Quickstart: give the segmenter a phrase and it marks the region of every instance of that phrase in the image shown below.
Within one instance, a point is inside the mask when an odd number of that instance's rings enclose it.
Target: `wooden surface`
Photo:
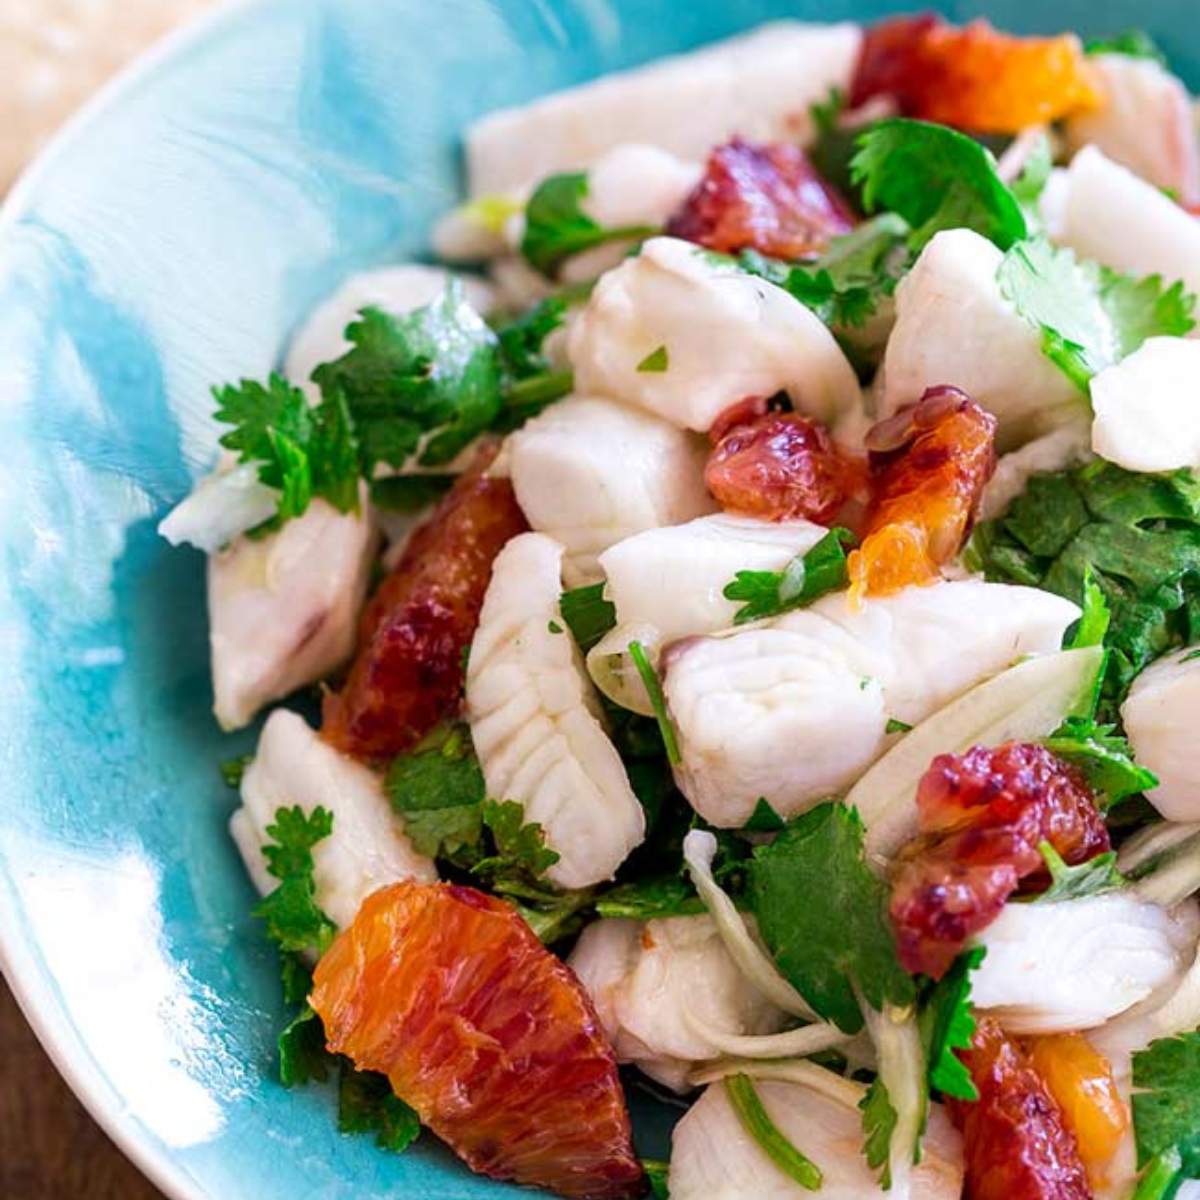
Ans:
[[[57,1073],[24,1020],[4,981],[0,976],[0,1197],[4,1200],[163,1200],[160,1193],[126,1160],[92,1120]]]

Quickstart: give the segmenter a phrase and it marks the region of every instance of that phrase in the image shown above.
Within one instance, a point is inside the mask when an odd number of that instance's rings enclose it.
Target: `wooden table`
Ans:
[[[125,1159],[86,1112],[53,1067],[23,1017],[6,985],[0,976],[0,1196],[7,1200],[164,1200],[160,1193]]]

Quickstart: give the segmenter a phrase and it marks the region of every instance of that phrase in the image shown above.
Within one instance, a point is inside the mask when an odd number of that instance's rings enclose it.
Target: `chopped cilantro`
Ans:
[[[1110,36],[1090,39],[1085,42],[1085,53],[1090,56],[1105,54],[1117,54],[1130,57],[1151,59],[1166,67],[1168,63],[1165,55],[1148,33],[1139,29],[1130,29]]]
[[[680,763],[681,759],[676,732],[669,714],[658,675],[650,661],[642,644],[636,640],[629,643],[628,652],[647,691],[662,738],[668,761],[674,766]]]
[[[313,409],[304,393],[274,373],[265,385],[249,380],[212,390],[217,403],[216,420],[234,427],[219,440],[224,447],[237,452],[240,463],[257,463],[260,482],[279,491],[278,512],[261,529],[265,532],[306,511],[313,497],[322,497],[343,512],[355,510],[358,505],[356,447],[344,401],[334,396]]]
[[[971,1008],[971,973],[978,969],[986,953],[985,947],[977,947],[960,954],[943,977],[937,982],[929,984],[921,996],[917,1020],[928,1071],[929,1086],[946,1096],[971,1101],[978,1099],[978,1092],[967,1069],[954,1051],[969,1048],[976,1028]]]
[[[548,631],[552,634],[558,635],[564,633],[564,627],[554,620],[552,618],[548,623]]]
[[[386,1076],[378,1073],[357,1071],[347,1059],[342,1059],[338,1090],[338,1128],[340,1132],[374,1134],[378,1146],[395,1153],[403,1153],[419,1135],[421,1126],[417,1113],[394,1093]]]
[[[236,790],[240,787],[245,771],[253,761],[254,756],[251,752],[221,761],[219,765],[220,774],[226,786]]]
[[[1100,724],[1089,718],[1073,716],[1069,718],[1042,743],[1055,754],[1081,769],[1092,787],[1099,794],[1105,808],[1134,795],[1145,792],[1156,786],[1159,781],[1152,771],[1137,764],[1127,739],[1116,733],[1114,725]]]
[[[600,895],[595,901],[595,910],[600,917],[624,917],[642,920],[681,915],[699,914],[707,911],[689,881],[677,875],[646,878],[638,881],[618,885]]]
[[[742,1073],[726,1077],[723,1081],[727,1098],[742,1127],[783,1174],[806,1189],[816,1191],[821,1187],[823,1176],[821,1170],[792,1144],[772,1120],[750,1078]]]
[[[599,583],[565,591],[560,598],[560,614],[570,630],[581,651],[585,654],[616,625],[615,606],[604,597],[604,585]]]
[[[1189,1032],[1157,1040],[1133,1055],[1133,1093],[1132,1104],[1139,1168],[1156,1163],[1162,1175],[1164,1164],[1175,1166],[1175,1179],[1200,1178],[1200,1032]],[[1162,1195],[1173,1194],[1169,1187]]]
[[[539,878],[559,860],[559,854],[546,846],[542,826],[535,822],[525,823],[523,806],[513,801],[486,800],[481,807],[481,816],[484,827],[491,833],[495,850],[470,866],[472,874],[491,881],[514,874]]]
[[[372,501],[378,508],[396,512],[412,514],[420,512],[441,498],[453,485],[455,476],[445,474],[413,474],[409,475],[390,475],[370,480],[370,493]]]
[[[307,816],[301,806],[277,809],[273,824],[267,826],[266,832],[271,841],[265,843],[262,850],[268,872],[280,881],[279,885],[258,904],[254,913],[266,922],[268,935],[285,951],[314,951],[322,954],[336,933],[336,926],[316,903],[312,849],[332,832],[333,815],[319,805]]]
[[[559,294],[541,300],[524,313],[497,328],[496,332],[507,373],[516,379],[524,379],[542,374],[550,368],[543,352],[544,343],[548,336],[563,325],[569,301]]]
[[[667,371],[669,367],[669,354],[666,345],[661,345],[639,362],[636,369],[642,373],[662,373]]]
[[[781,614],[794,609],[807,606],[826,593],[844,587],[848,579],[844,546],[854,544],[853,534],[847,529],[837,527],[830,530],[807,551],[793,558],[782,571],[739,571],[722,592],[726,599],[746,602],[735,615],[735,625]]]
[[[552,276],[564,260],[583,251],[613,241],[645,238],[661,231],[651,226],[603,227],[584,212],[581,202],[588,196],[589,186],[586,171],[553,175],[540,182],[526,205],[526,225],[520,252],[532,266],[545,275]]]
[[[988,238],[1004,251],[1027,235],[1026,220],[1017,199],[997,174],[994,156],[977,141],[948,127],[897,117],[877,123],[858,136],[858,150],[851,164],[852,177],[862,188],[865,211],[885,210],[900,215],[911,227],[909,246],[917,252],[939,231],[966,227]]]
[[[898,1116],[882,1078],[877,1076],[871,1083],[859,1105],[861,1111],[864,1137],[863,1152],[869,1166],[874,1170],[883,1167],[880,1184],[886,1191],[891,1185],[889,1158],[891,1140],[897,1126]]]
[[[281,959],[284,1000],[289,1007],[299,1006],[295,1015],[278,1035],[277,1042],[280,1081],[286,1088],[301,1085],[313,1080],[323,1081],[327,1076],[332,1057],[327,1051],[323,1025],[306,1000],[312,985],[311,971],[299,955],[285,951]]]
[[[749,868],[750,904],[762,936],[781,971],[818,1013],[848,1033],[857,1033],[864,1024],[855,989],[877,1010],[887,1002],[903,1007],[915,1001],[914,983],[898,962],[893,934],[886,918],[886,885],[867,865],[863,849],[864,827],[857,812],[840,803],[826,802],[793,820],[770,845],[756,848]]]
[[[1053,169],[1053,161],[1049,139],[1045,134],[1041,134],[1029,155],[1020,174],[1012,183],[1011,190],[1025,216],[1028,228],[1040,227],[1040,217],[1038,211],[1038,202]]]
[[[894,718],[889,718],[885,727],[885,733],[889,734],[909,732],[914,726]]]
[[[743,827],[746,831],[755,832],[777,832],[785,827],[786,822],[764,797],[760,797],[757,802],[754,811]]]
[[[1047,890],[1033,897],[1033,902],[1048,903],[1078,899],[1120,889],[1128,882],[1116,866],[1116,853],[1111,851],[1100,854],[1081,864],[1068,866],[1049,841],[1041,841],[1039,850],[1051,875],[1052,883]]]
[[[1089,567],[1085,572],[1083,583],[1082,615],[1066,643],[1065,648],[1075,649],[1103,645],[1111,622],[1111,613],[1103,590],[1097,583]]]
[[[655,1200],[669,1200],[668,1186],[669,1172],[669,1163],[665,1161],[644,1159],[640,1161],[650,1186],[650,1196]]]
[[[1026,322],[1041,334],[1044,353],[1083,391],[1093,376],[1139,347],[1150,336],[1182,336],[1194,327],[1195,298],[1178,283],[1166,288],[1158,275],[1139,280],[1090,263],[1080,263],[1071,251],[1039,238],[1018,243],[1010,248],[996,276],[1002,293]]]

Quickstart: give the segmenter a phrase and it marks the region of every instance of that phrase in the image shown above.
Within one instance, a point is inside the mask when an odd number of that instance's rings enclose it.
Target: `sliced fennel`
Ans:
[[[863,1009],[868,1031],[876,1046],[879,1059],[879,1081],[885,1089],[895,1115],[888,1148],[887,1165],[884,1178],[891,1200],[910,1200],[912,1168],[920,1160],[920,1145],[928,1114],[928,1096],[925,1060],[914,1009],[897,1009],[889,1004],[881,1014],[864,1003]]]
[[[721,1053],[749,1059],[769,1059],[801,1057],[839,1046],[849,1041],[852,1035],[847,1035],[832,1024],[816,1023],[780,1033],[765,1035],[743,1035],[731,1034],[706,1022],[685,1008],[683,1014],[684,1023],[697,1035]]]
[[[247,463],[220,470],[198,482],[191,493],[160,522],[157,532],[175,547],[187,543],[209,554],[216,552],[242,534],[274,516],[279,504],[279,492],[261,482],[258,477],[258,463]]]
[[[866,1092],[865,1086],[818,1065],[802,1060],[764,1062],[733,1058],[719,1060],[696,1069],[689,1075],[689,1082],[697,1086],[717,1081],[731,1075],[744,1074],[752,1078],[792,1083],[806,1088],[851,1110],[857,1110]]]
[[[1187,836],[1183,836],[1143,860],[1132,872],[1134,880],[1133,891],[1139,899],[1167,908],[1171,908],[1200,889],[1200,832],[1193,831]]]
[[[1118,867],[1125,874],[1136,878],[1148,872],[1155,862],[1187,841],[1200,832],[1200,822],[1175,822],[1163,820],[1147,826],[1133,835],[1122,845],[1118,857]]]
[[[866,826],[865,842],[869,858],[883,863],[917,832],[916,788],[932,760],[939,754],[961,752],[976,744],[995,745],[1012,739],[1029,740],[1049,736],[1067,716],[1089,711],[1104,661],[1103,647],[1091,646],[1028,659],[973,688],[919,724],[868,770],[848,793],[845,803],[858,809]]]
[[[814,1021],[818,1020],[817,1015],[796,989],[783,977],[769,956],[753,938],[743,918],[731,900],[715,881],[711,867],[717,848],[716,838],[710,833],[693,829],[683,841],[683,854],[692,880],[703,903],[713,918],[725,946],[737,966],[762,994],[785,1012]]]

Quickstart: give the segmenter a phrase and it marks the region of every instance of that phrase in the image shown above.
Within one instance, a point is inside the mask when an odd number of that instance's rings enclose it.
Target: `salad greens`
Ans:
[[[739,571],[722,592],[726,599],[745,602],[733,618],[736,625],[778,615],[809,605],[826,593],[844,588],[848,579],[845,546],[854,544],[854,535],[847,529],[835,526],[807,551],[794,557],[782,571]]]

